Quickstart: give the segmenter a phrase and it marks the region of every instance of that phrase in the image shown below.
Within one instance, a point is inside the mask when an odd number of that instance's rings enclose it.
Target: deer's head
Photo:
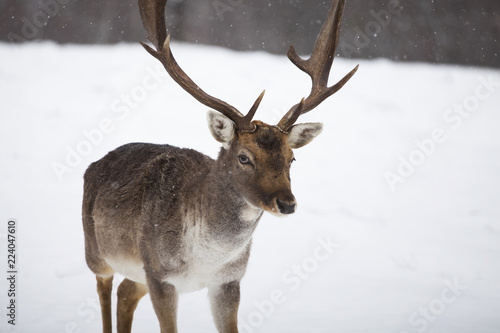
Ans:
[[[259,121],[252,121],[253,130],[240,131],[231,119],[216,111],[208,111],[208,119],[209,127],[214,138],[223,144],[223,149],[219,158],[224,165],[231,173],[234,184],[248,203],[254,206],[276,214],[290,214],[294,212],[296,207],[296,202],[291,190],[290,179],[290,167],[295,158],[292,149],[304,146],[322,131],[322,124],[318,123],[298,124],[291,127],[289,131],[284,131],[276,126],[272,126]]]
[[[231,105],[208,94],[195,84],[179,66],[172,54],[170,47],[170,36],[167,35],[164,15],[166,0],[139,0],[141,15],[149,39],[155,46],[156,50],[143,43],[144,48],[162,63],[169,74],[180,86],[200,102],[215,110],[208,113],[209,128],[215,139],[223,144],[223,151],[220,157],[231,168],[232,178],[237,184],[243,196],[249,204],[267,211],[279,214],[289,214],[295,211],[296,203],[290,187],[290,165],[294,159],[292,149],[300,148],[308,143],[322,131],[322,124],[316,123],[295,124],[300,115],[310,111],[341,88],[357,71],[358,65],[335,85],[328,87],[328,79],[338,41],[342,14],[345,0],[334,0],[327,18],[317,38],[311,57],[306,60],[299,58],[292,45],[288,52],[289,59],[300,69],[309,75],[312,81],[312,88],[308,97],[303,99],[286,113],[277,125],[269,125],[259,121],[251,121],[265,93],[260,95],[248,113],[244,115]]]

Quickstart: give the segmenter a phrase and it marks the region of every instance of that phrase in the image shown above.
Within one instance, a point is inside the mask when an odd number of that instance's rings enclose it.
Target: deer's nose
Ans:
[[[276,199],[277,205],[280,212],[280,213],[285,214],[290,214],[294,213],[296,205],[295,201],[289,201],[285,202],[280,200],[281,199]]]

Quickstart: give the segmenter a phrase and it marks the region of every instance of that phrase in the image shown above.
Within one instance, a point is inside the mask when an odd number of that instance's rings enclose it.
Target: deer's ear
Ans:
[[[288,137],[288,143],[292,149],[294,149],[302,147],[309,143],[317,136],[322,132],[323,128],[323,123],[304,123],[302,124],[297,124],[292,127],[289,132]]]
[[[234,122],[224,115],[222,113],[210,110],[207,114],[207,119],[210,131],[212,135],[217,141],[222,143],[226,146],[234,138],[235,132],[235,126]]]

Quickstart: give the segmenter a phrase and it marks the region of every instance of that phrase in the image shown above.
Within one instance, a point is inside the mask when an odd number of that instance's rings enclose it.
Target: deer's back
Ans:
[[[91,199],[84,203],[90,204],[88,213],[104,213],[99,210],[107,209],[116,214],[129,214],[138,213],[141,209],[144,194],[153,191],[161,191],[162,198],[175,200],[176,195],[196,184],[199,179],[203,179],[208,172],[213,160],[205,155],[191,149],[184,149],[167,145],[160,145],[141,143],[132,143],[120,147],[109,153],[97,162],[91,164],[85,173],[84,182],[85,199]],[[96,201],[100,201],[98,207],[92,207]]]

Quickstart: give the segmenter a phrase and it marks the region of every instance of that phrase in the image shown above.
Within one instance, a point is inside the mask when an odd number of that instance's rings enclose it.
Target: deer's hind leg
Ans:
[[[97,285],[97,290],[99,297],[101,308],[102,319],[103,329],[103,333],[112,333],[112,313],[111,309],[112,293],[112,285],[114,273],[114,270],[110,267],[101,259],[95,260],[96,256],[92,259],[87,256],[87,261],[89,265],[96,275]]]
[[[99,297],[101,309],[103,328],[103,333],[112,333],[111,297],[113,276],[115,272],[106,262],[102,257],[99,249],[95,233],[95,224],[93,219],[89,213],[84,208],[83,217],[83,222],[85,241],[85,252],[87,264],[91,271],[96,274],[97,286],[97,290]]]
[[[132,325],[133,317],[134,312],[141,298],[149,292],[146,285],[132,281],[128,279],[124,279],[120,285],[117,292],[118,296],[117,317],[117,333],[130,333]]]
[[[113,275],[105,277],[99,276],[101,275],[96,275],[97,283],[97,289],[100,301],[102,318],[103,328],[103,333],[112,333],[112,324],[111,303],[112,283],[113,279]]]

